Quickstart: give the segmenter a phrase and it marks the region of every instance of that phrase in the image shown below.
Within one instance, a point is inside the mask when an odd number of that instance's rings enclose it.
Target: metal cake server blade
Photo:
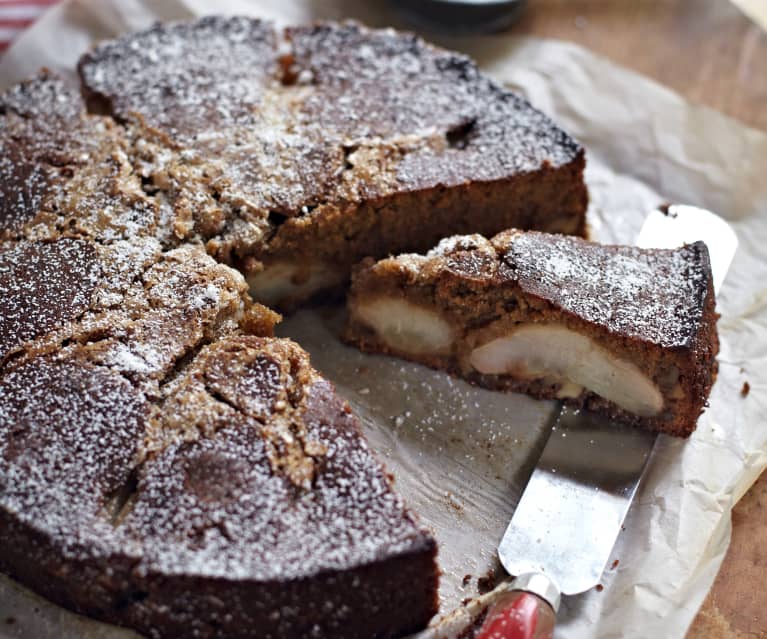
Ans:
[[[506,570],[517,578],[510,583],[507,593],[493,604],[478,636],[505,639],[528,639],[551,636],[561,594],[572,595],[586,591],[597,584],[605,568],[658,436],[589,413],[565,408],[558,417],[538,462],[498,548],[499,558]],[[643,226],[637,245],[648,248],[672,248],[699,240],[705,241],[709,249],[715,290],[719,290],[737,248],[737,238],[731,227],[719,217],[706,210],[686,205],[673,205],[651,213]],[[538,605],[543,599],[550,607]]]

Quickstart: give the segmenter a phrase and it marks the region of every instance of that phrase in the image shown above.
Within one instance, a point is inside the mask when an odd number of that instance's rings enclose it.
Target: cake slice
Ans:
[[[717,369],[718,338],[708,250],[699,242],[675,250],[646,249],[624,246],[606,246],[566,236],[508,230],[488,240],[478,235],[447,238],[426,255],[403,255],[376,262],[370,258],[356,269],[348,301],[349,317],[344,339],[366,351],[388,353],[442,369],[488,388],[525,392],[536,397],[560,399],[645,428],[679,436],[690,435],[706,403]]]
[[[583,180],[584,150],[568,135],[519,96],[491,81],[465,56],[434,47],[411,34],[369,29],[355,23],[324,23],[278,31],[271,24],[247,17],[209,17],[186,23],[159,24],[146,31],[101,44],[81,59],[79,70],[91,110],[110,113],[130,130],[133,157],[146,189],[173,207],[176,236],[204,242],[211,254],[243,270],[256,300],[288,309],[320,292],[338,288],[347,281],[353,264],[366,256],[382,257],[393,252],[426,250],[448,234],[478,232],[491,235],[510,226],[576,234],[583,234],[588,193]]]

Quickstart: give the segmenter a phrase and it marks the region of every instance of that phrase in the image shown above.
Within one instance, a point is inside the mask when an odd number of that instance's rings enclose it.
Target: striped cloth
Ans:
[[[20,33],[30,25],[47,9],[59,0],[0,0],[0,52],[4,51]]]

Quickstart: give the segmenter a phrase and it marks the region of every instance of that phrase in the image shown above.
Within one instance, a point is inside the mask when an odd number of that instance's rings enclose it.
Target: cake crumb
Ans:
[[[601,584],[597,584],[595,588],[596,588],[597,592],[601,592],[604,590],[604,586]]]
[[[465,586],[471,581],[472,577],[472,575],[470,574],[465,574],[462,580],[462,585]]]
[[[477,584],[478,590],[480,594],[484,594],[490,591],[495,587],[496,577],[496,571],[492,568],[491,568],[482,576],[477,579]]]
[[[740,393],[742,397],[746,397],[749,394],[750,390],[750,385],[747,380],[746,382],[745,380],[741,389]]]
[[[464,508],[457,500],[454,494],[449,492],[445,495],[448,506],[458,513],[463,512]]]
[[[618,567],[619,563],[620,563],[618,559],[615,559],[612,564],[611,569],[614,570]]]

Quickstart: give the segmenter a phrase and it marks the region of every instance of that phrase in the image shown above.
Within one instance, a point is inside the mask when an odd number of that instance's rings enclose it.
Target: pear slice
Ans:
[[[445,318],[435,311],[404,300],[387,297],[378,297],[359,304],[356,309],[356,317],[373,330],[380,340],[391,349],[404,354],[418,355],[429,354],[447,354],[451,352],[454,338],[452,328]]]
[[[573,396],[574,388],[581,387],[614,403],[628,412],[644,417],[656,416],[662,411],[664,403],[662,394],[656,384],[633,363],[612,354],[587,336],[561,325],[548,323],[521,325],[508,333],[483,344],[472,351],[469,358],[471,366],[480,373],[491,375],[509,375],[520,378],[553,380],[561,384],[567,396]]]

